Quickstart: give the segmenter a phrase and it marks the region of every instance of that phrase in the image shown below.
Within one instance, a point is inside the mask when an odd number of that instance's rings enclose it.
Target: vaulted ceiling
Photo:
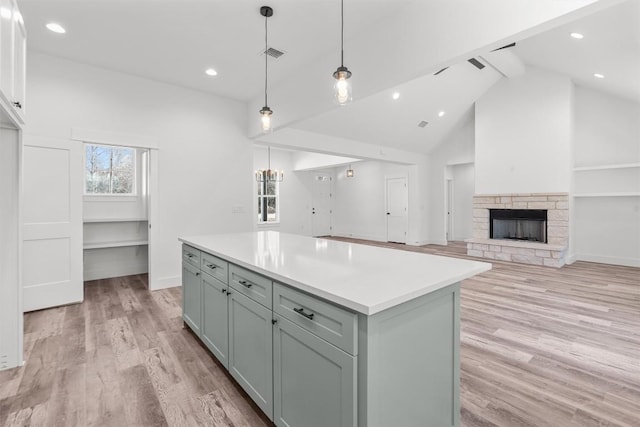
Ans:
[[[314,151],[313,144],[299,144],[300,136],[318,135],[313,140],[352,141],[406,152],[429,153],[453,129],[469,117],[474,101],[508,72],[482,59],[493,49],[515,41],[516,46],[507,50],[511,60],[568,74],[577,83],[640,101],[640,0],[526,0],[519,2],[508,0],[345,0],[345,62],[353,72],[355,103],[340,109],[331,103],[331,74],[339,64],[340,29],[339,0],[212,0],[18,0],[27,26],[30,50],[40,52],[248,102],[249,136],[280,145]],[[269,102],[275,113],[276,132],[265,139],[257,134],[255,123],[262,100],[264,77],[264,18],[257,12],[265,2],[276,11],[269,21],[269,45],[286,53],[278,59],[270,59]],[[58,22],[68,30],[66,34],[53,34],[44,27],[47,22]],[[475,56],[487,66],[480,71],[465,60]],[[330,153],[354,155],[354,150],[318,150]],[[584,33],[582,41],[568,37],[571,31]],[[211,67],[219,73],[215,78],[205,75],[204,70]],[[593,73],[603,73],[607,78],[594,80]],[[436,76],[434,72],[447,66],[447,71]],[[429,123],[424,127],[416,126],[423,120]],[[400,93],[397,100],[391,99],[394,92]]]

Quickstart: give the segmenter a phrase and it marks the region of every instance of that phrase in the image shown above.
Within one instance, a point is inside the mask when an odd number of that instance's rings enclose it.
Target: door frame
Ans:
[[[386,215],[388,204],[388,188],[387,184],[389,180],[396,179],[403,179],[405,184],[404,198],[405,208],[405,227],[404,232],[405,236],[404,243],[408,242],[409,215],[408,180],[408,175],[404,174],[397,175],[384,175],[384,205],[385,227],[385,240],[389,243],[389,237],[388,220]]]
[[[158,241],[158,226],[152,227],[158,217],[158,199],[155,195],[158,189],[158,160],[159,154],[158,139],[152,136],[77,128],[71,128],[71,139],[85,143],[90,143],[146,149],[148,150],[147,163],[147,211],[148,233],[148,290],[165,288],[158,282],[157,266],[158,250],[154,242]]]

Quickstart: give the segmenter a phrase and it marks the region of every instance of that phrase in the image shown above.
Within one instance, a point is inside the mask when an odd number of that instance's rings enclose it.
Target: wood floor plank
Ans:
[[[160,427],[169,425],[168,424],[150,378],[146,369],[143,365],[137,365],[119,372],[120,385],[120,389],[125,402],[125,413],[127,421],[127,425],[134,426],[156,426]]]

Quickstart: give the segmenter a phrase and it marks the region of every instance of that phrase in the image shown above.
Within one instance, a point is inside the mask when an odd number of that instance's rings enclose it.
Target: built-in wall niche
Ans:
[[[622,164],[599,165],[574,168],[574,197],[617,197],[640,196],[640,163],[620,163]]]

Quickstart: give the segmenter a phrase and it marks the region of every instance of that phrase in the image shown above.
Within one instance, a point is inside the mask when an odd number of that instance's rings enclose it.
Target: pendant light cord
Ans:
[[[267,92],[268,72],[268,56],[267,52],[268,48],[268,38],[267,40],[268,31],[267,24],[268,14],[265,14],[265,49],[264,53],[265,57],[265,106],[268,106],[267,99]]]
[[[341,0],[341,67],[344,67],[344,0]]]

